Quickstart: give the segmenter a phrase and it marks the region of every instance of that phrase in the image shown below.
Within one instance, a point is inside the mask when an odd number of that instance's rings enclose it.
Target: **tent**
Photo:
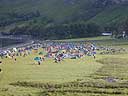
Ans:
[[[12,48],[14,49],[12,50],[16,52],[18,50],[16,48]]]
[[[36,48],[31,51],[34,53],[38,53],[38,49]]]
[[[39,52],[39,55],[47,55],[47,53],[42,51],[43,52]]]
[[[36,61],[40,61],[42,59],[39,57],[35,57],[34,60]]]
[[[59,53],[66,53],[66,50],[59,50]]]

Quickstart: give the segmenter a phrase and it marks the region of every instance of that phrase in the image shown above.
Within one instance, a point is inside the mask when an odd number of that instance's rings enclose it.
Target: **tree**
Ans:
[[[101,35],[101,31],[102,31],[99,25],[98,25],[94,23],[88,23],[86,29],[86,30],[88,34],[88,36],[97,36]]]

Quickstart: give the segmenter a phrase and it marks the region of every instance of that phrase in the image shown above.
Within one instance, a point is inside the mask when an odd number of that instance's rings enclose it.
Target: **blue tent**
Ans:
[[[34,60],[36,61],[40,61],[42,59],[39,57],[35,57]]]

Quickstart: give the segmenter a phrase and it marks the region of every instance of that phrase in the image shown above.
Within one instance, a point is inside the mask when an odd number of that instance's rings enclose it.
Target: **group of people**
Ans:
[[[34,60],[39,63],[37,64],[40,65],[45,59],[46,58],[53,58],[56,63],[63,61],[63,59],[69,58],[72,59],[82,58],[82,57],[87,55],[88,56],[93,56],[95,60],[96,56],[95,57],[96,52],[96,46],[93,44],[89,42],[83,43],[85,44],[77,43],[60,43],[50,42],[46,44],[44,45],[46,46],[42,46],[45,44],[37,43],[38,44],[33,43],[32,45],[21,47],[23,48],[14,48],[6,50],[2,50],[0,51],[1,61],[4,58],[10,58],[15,61],[17,61],[17,57],[21,56],[24,57],[25,57],[33,53],[34,52],[39,54],[37,55],[41,55],[36,57],[35,56]],[[42,53],[40,52],[38,51],[42,51]]]
[[[128,51],[124,48],[118,48],[114,47],[116,48],[112,48],[108,47],[110,48],[106,47],[100,47],[100,50],[103,50],[99,53],[102,55],[115,54],[123,54],[127,52]]]
[[[6,50],[0,52],[0,55],[1,59],[6,58],[11,58],[15,60],[16,60],[16,57],[21,56],[25,57],[26,56],[30,54],[31,52],[31,47],[26,46],[28,47],[24,48],[26,47],[20,48],[14,48]]]

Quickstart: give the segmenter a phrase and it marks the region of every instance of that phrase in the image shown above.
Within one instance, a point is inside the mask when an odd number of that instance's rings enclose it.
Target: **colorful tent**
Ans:
[[[37,50],[36,48],[31,51],[34,53],[38,53],[38,48]]]
[[[39,57],[35,57],[34,60],[36,61],[40,61],[42,59]]]
[[[43,51],[38,53],[40,54],[38,55],[47,55],[47,53]]]

